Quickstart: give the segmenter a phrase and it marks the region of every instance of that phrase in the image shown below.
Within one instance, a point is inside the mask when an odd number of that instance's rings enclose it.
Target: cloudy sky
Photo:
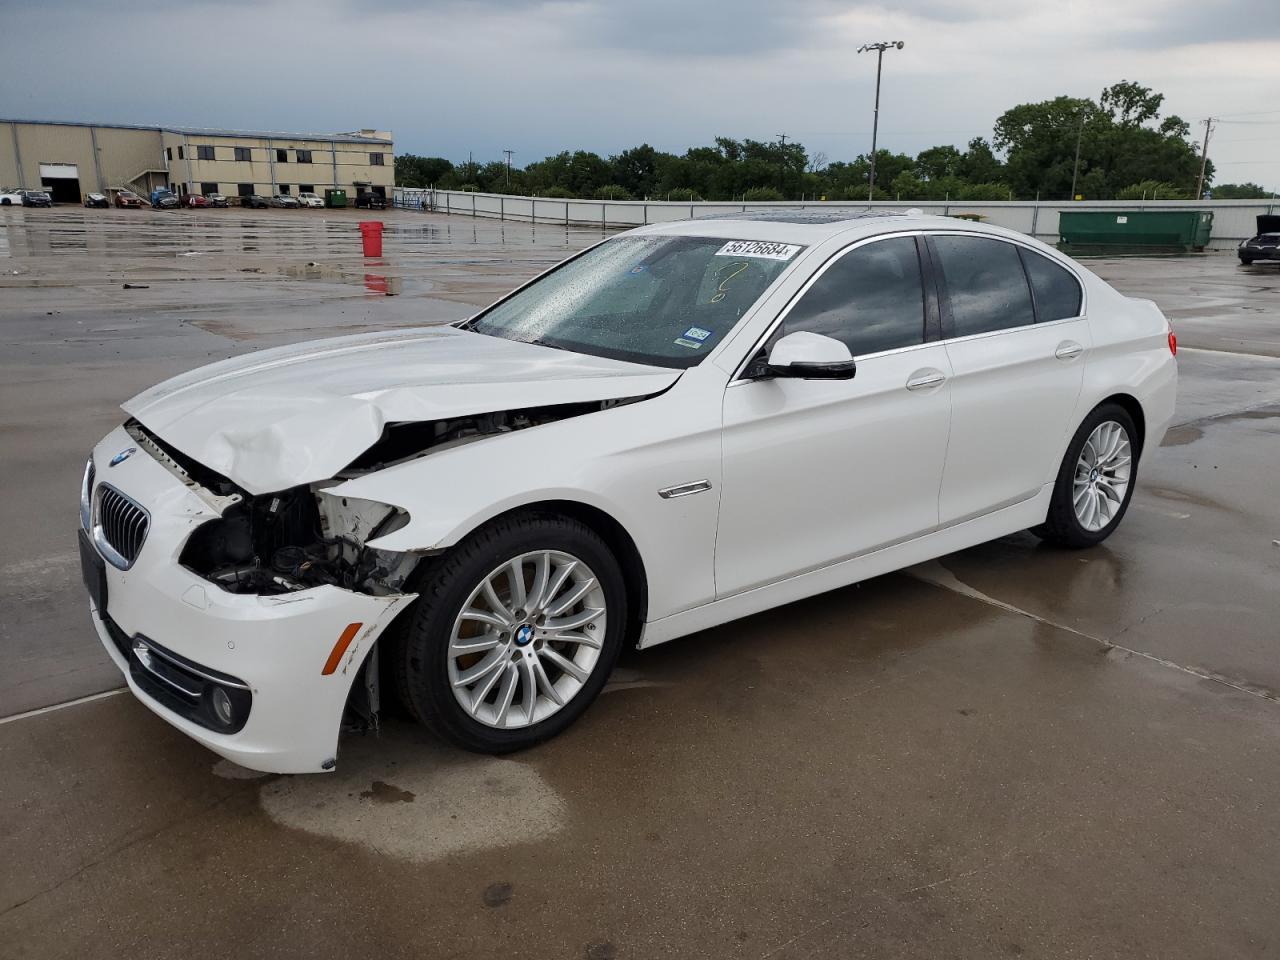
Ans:
[[[853,52],[865,41],[902,39],[906,48],[886,54],[880,144],[905,152],[990,134],[994,118],[1010,105],[1065,94],[1096,97],[1104,85],[1133,79],[1166,94],[1166,108],[1191,122],[1221,116],[1210,150],[1222,182],[1252,181],[1280,190],[1280,7],[1272,0],[848,0],[209,0],[0,0],[0,117],[330,131],[374,127],[394,131],[397,152],[497,160],[508,146],[520,165],[565,148],[587,148],[606,155],[643,141],[674,152],[721,135],[773,140],[780,132],[835,161],[869,149],[875,56]]]

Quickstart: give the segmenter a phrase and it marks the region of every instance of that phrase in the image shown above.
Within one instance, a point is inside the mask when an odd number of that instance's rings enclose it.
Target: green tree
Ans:
[[[1098,101],[1061,96],[1048,101],[1017,105],[996,120],[994,145],[1007,153],[1005,179],[1019,196],[1067,197],[1070,193],[1078,142],[1080,159],[1076,191],[1089,198],[1110,199],[1127,186],[1149,179],[1171,183],[1179,190],[1192,190],[1201,165],[1194,145],[1189,140],[1189,126],[1178,116],[1158,120],[1164,96],[1131,81],[1122,81],[1104,90]]]
[[[394,167],[396,184],[400,186],[421,188],[435,185],[447,177],[454,170],[454,165],[447,159],[436,157],[423,157],[410,154],[395,156]]]
[[[1215,199],[1266,199],[1275,195],[1254,183],[1250,182],[1243,184],[1220,184],[1212,188],[1212,194]]]

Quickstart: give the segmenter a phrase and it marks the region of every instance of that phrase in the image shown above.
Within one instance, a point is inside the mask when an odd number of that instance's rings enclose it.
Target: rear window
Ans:
[[[1037,322],[1046,322],[1080,316],[1082,303],[1082,290],[1079,282],[1069,271],[1040,254],[1023,248],[1020,252],[1032,287]]]
[[[1017,247],[1003,241],[982,237],[944,234],[933,236],[931,240],[944,278],[950,305],[953,327],[951,336],[960,337],[1029,325],[1036,321],[1026,274],[1023,269]]]

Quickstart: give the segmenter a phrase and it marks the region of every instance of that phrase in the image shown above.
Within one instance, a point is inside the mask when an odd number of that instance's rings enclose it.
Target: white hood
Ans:
[[[387,423],[435,420],[530,407],[625,398],[660,392],[677,380],[681,371],[590,356],[442,327],[397,332],[357,335],[270,349],[216,363],[167,380],[124,403],[122,408],[165,441],[255,495],[330,478],[378,440]]]

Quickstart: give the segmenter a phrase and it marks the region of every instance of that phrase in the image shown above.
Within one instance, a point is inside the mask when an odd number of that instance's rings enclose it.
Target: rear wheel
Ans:
[[[1117,404],[1108,403],[1097,407],[1083,422],[1074,435],[1059,470],[1046,522],[1031,531],[1046,541],[1070,548],[1082,548],[1101,543],[1116,529],[1128,507],[1133,491],[1139,447],[1137,431],[1129,413]]]
[[[458,544],[429,574],[394,655],[397,686],[405,706],[416,719],[456,745],[478,752],[505,753],[536,744],[561,732],[583,713],[602,688],[620,651],[626,618],[626,593],[619,564],[601,538],[581,522],[553,515],[525,514],[495,521]]]

